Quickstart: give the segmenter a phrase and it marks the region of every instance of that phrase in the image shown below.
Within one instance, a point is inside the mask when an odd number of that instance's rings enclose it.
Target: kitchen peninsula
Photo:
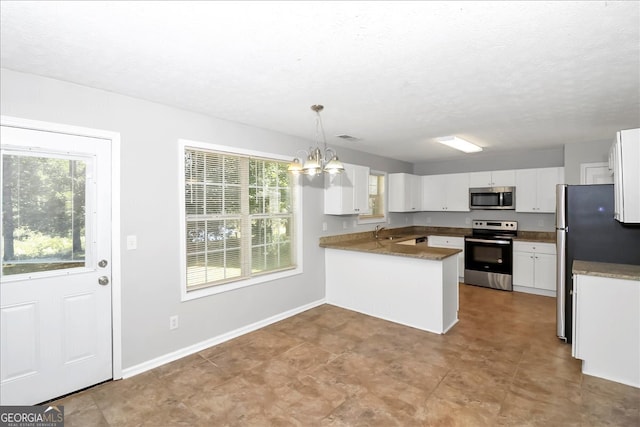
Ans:
[[[435,248],[422,244],[415,244],[417,236],[410,233],[385,234],[376,239],[372,232],[320,238],[320,246],[325,248],[326,294],[327,303],[430,332],[444,334],[458,322],[458,266],[457,255],[460,249]]]

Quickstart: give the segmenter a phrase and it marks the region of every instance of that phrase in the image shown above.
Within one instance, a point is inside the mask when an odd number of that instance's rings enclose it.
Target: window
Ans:
[[[361,215],[357,218],[359,223],[369,223],[386,222],[385,201],[385,182],[386,174],[383,172],[371,171],[369,176],[368,185],[368,199],[370,211],[371,213],[367,215]]]
[[[85,202],[87,190],[86,181],[88,166],[86,159],[69,155],[64,156],[54,153],[2,150],[2,167],[3,171],[2,192],[3,239],[2,244],[2,276],[50,272],[48,271],[85,267],[86,206]]]
[[[206,293],[215,293],[262,281],[266,275],[296,270],[297,266],[296,250],[297,245],[297,187],[294,182],[294,177],[287,172],[288,161],[243,153],[239,154],[184,144],[183,148],[184,160],[184,223],[185,289],[187,293],[209,288],[220,288]]]

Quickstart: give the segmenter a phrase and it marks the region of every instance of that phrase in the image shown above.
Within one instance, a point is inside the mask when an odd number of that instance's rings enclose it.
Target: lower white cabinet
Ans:
[[[555,244],[545,243],[523,242],[515,241],[513,248],[513,282],[514,290],[548,296],[556,296],[556,248]]]
[[[326,248],[324,251],[325,259],[326,303],[434,333],[443,334],[458,322],[458,279],[456,275],[456,259],[452,256],[437,260]]]
[[[583,373],[640,388],[640,281],[584,275],[574,275],[573,306],[573,331],[572,356],[582,360],[582,369]]]
[[[433,236],[428,236],[427,240],[428,246],[433,247],[450,248],[463,250],[458,255],[458,274],[460,281],[464,281],[464,266],[465,262],[464,255],[464,238],[462,237],[441,236],[435,235],[431,235]]]

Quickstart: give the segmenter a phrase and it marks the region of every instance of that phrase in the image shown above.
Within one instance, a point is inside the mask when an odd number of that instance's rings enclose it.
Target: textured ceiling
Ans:
[[[434,142],[435,137],[455,134],[485,147],[485,154],[505,150],[555,147],[564,144],[612,139],[616,130],[640,126],[640,2],[379,2],[96,2],[19,2],[1,1],[1,67],[41,75],[163,103],[221,118],[311,139],[315,136],[314,114],[309,108],[311,104],[324,103],[323,121],[330,146],[342,146],[415,163],[464,155]],[[342,133],[357,137],[358,141],[344,141],[334,136]]]

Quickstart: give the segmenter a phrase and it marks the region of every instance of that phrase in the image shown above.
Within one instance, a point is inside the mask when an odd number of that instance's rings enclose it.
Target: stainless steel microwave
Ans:
[[[469,205],[470,209],[481,210],[515,210],[515,187],[487,187],[485,188],[469,188]]]

